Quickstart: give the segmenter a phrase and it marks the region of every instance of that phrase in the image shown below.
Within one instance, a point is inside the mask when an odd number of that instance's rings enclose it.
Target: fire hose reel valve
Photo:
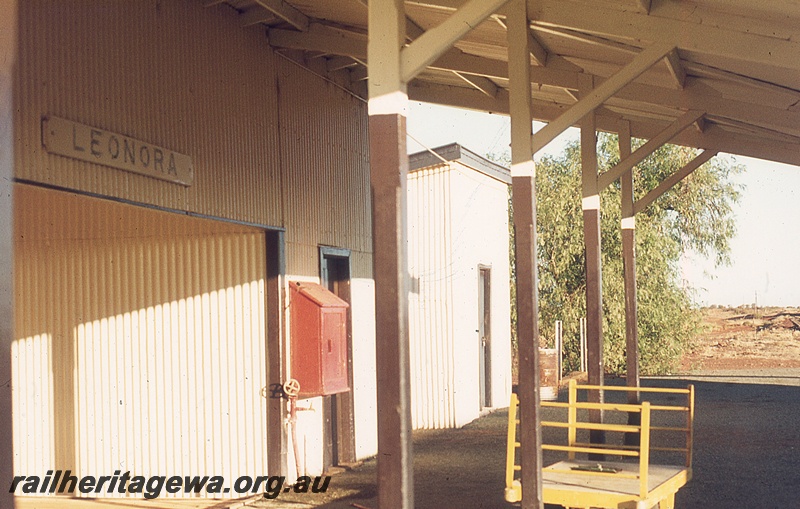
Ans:
[[[297,398],[300,392],[300,384],[298,380],[292,378],[284,382],[282,387],[285,395],[289,398]]]

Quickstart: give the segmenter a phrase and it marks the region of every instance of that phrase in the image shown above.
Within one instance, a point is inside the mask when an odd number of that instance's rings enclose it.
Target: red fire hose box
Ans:
[[[343,300],[319,284],[303,282],[290,282],[291,343],[292,377],[300,382],[299,398],[329,395],[349,391],[347,336],[347,302]]]

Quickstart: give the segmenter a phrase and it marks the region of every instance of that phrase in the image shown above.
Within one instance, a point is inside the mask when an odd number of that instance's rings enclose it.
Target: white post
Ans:
[[[587,368],[586,350],[587,346],[586,323],[586,317],[580,319],[580,372],[586,372]]]
[[[563,371],[563,323],[560,319],[555,322],[555,347],[557,351],[558,367],[558,375],[557,380],[559,384],[562,377]]]

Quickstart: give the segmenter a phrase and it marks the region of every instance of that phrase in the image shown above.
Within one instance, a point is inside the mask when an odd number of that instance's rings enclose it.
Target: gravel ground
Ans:
[[[678,387],[694,382],[696,390],[694,477],[676,496],[676,507],[680,509],[723,509],[800,508],[800,499],[797,494],[800,479],[800,369],[763,369],[756,371],[705,371],[700,374],[645,379],[643,385]],[[507,412],[500,410],[457,430],[415,432],[415,505],[418,509],[449,508],[466,509],[515,507],[503,500],[506,424]],[[360,467],[334,476],[327,494],[287,494],[274,501],[260,500],[248,503],[249,507],[289,508],[320,507],[332,509],[376,509],[375,460],[369,460]],[[617,379],[607,383],[623,383]]]

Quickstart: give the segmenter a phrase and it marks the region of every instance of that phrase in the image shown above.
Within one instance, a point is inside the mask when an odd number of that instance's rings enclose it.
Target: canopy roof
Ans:
[[[621,121],[629,121],[632,136],[650,139],[689,110],[706,114],[670,140],[674,143],[800,165],[800,4],[791,0],[695,0],[529,0],[534,117],[549,123],[578,101],[581,75],[590,74],[595,88],[608,81],[647,48],[668,41],[678,47],[617,90],[597,111],[597,127],[602,130],[618,132]],[[204,0],[209,7],[234,9],[243,27],[264,27],[270,44],[277,51],[366,99],[368,1],[360,0]],[[409,99],[498,113],[508,113],[508,71],[505,15],[502,9],[459,39],[455,46],[408,83]],[[409,42],[443,22],[460,7],[466,0],[414,0],[405,2]]]

